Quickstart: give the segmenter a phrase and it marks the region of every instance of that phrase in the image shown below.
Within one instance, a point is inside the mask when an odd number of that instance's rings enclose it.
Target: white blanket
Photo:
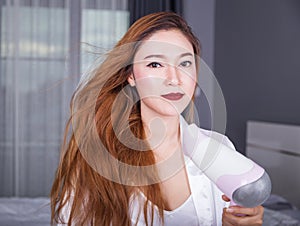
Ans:
[[[48,226],[50,225],[50,202],[49,198],[0,198],[0,225],[7,226]]]

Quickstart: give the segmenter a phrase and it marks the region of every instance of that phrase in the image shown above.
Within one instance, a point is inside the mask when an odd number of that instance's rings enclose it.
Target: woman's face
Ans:
[[[178,116],[186,107],[190,101],[194,92],[196,81],[196,63],[192,45],[184,35],[178,30],[162,30],[156,32],[144,41],[143,42],[136,53],[134,58],[133,73],[128,79],[129,83],[136,86],[140,97],[141,105],[141,110],[142,116]]]

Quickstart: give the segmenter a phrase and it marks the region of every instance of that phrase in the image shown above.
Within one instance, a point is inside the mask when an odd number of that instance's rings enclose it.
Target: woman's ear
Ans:
[[[128,78],[127,80],[130,85],[130,86],[134,87],[135,85],[135,79],[133,74],[131,74]]]

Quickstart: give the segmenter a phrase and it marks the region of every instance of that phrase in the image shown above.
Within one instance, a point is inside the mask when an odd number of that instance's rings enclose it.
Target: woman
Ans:
[[[197,40],[184,20],[174,13],[162,12],[145,16],[134,23],[101,64],[91,71],[75,92],[71,106],[72,113],[66,131],[65,140],[57,173],[51,192],[52,220],[70,225],[223,225],[262,225],[263,207],[248,208],[236,207],[225,208],[229,199],[223,195],[196,166],[184,156],[182,149],[182,132],[179,125],[187,122],[179,115],[184,111],[187,120],[192,121],[193,97],[199,65],[200,46]],[[226,138],[225,144],[232,147],[232,143]],[[209,135],[208,131],[202,130],[204,135]]]

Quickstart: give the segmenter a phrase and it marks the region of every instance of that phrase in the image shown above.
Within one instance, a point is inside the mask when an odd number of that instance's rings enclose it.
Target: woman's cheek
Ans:
[[[156,97],[154,96],[160,97],[163,92],[163,80],[162,78],[154,77],[150,77],[146,76],[148,77],[141,77],[138,79],[136,79],[136,85],[140,98],[151,97]]]

